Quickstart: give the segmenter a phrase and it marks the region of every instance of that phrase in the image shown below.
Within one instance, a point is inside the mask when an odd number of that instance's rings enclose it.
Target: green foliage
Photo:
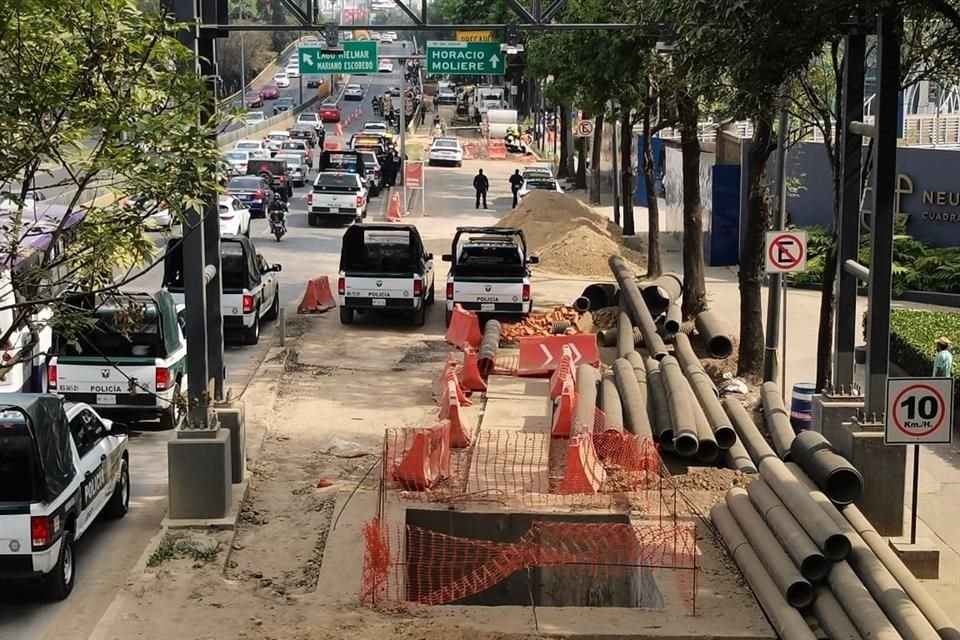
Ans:
[[[891,309],[890,359],[904,370],[910,376],[930,376],[935,350],[934,343],[937,338],[945,336],[955,343],[960,339],[960,313],[927,311],[904,309]],[[955,368],[955,377],[960,377],[960,372]]]

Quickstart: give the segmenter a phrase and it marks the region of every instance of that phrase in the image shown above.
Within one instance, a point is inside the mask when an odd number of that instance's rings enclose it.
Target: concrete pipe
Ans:
[[[679,300],[673,302],[667,310],[666,317],[663,326],[665,333],[672,335],[679,333],[682,322],[682,308]]]
[[[820,433],[813,431],[803,431],[796,436],[791,445],[791,458],[835,504],[842,505],[852,504],[861,496],[863,489],[863,478],[859,471],[830,444]]]
[[[757,474],[757,468],[740,439],[737,439],[733,446],[728,449],[724,452],[724,461],[728,468],[738,471],[745,474]]]
[[[837,562],[846,558],[850,551],[851,542],[833,521],[817,504],[811,496],[809,491],[791,472],[780,459],[768,457],[759,462],[760,475],[767,483],[798,521],[827,559]]]
[[[855,505],[848,505],[842,509],[842,514],[904,590],[936,630],[942,640],[960,640],[960,629],[954,624],[928,592],[891,548],[886,540],[876,532],[873,526]]]
[[[862,637],[871,640],[904,640],[901,636],[848,563],[844,561],[833,564],[827,580],[830,589]]]
[[[603,329],[597,334],[599,345],[605,347],[615,347],[617,343],[617,329]]]
[[[647,385],[647,378],[645,365],[642,356],[635,351],[631,351],[626,355],[626,359],[630,364],[633,369],[638,384],[641,400],[646,408],[649,403],[649,393]]]
[[[814,640],[814,635],[799,612],[789,605],[754,549],[748,542],[736,520],[725,503],[720,502],[711,509],[710,515],[728,551],[744,576],[779,638],[786,640]]]
[[[663,380],[659,362],[651,357],[645,357],[643,361],[646,371],[648,401],[647,403],[648,415],[654,436],[663,450],[674,451],[673,438],[673,424],[670,417],[670,406]]]
[[[582,311],[574,324],[580,333],[588,334],[594,332],[594,325],[592,312],[586,311]]]
[[[701,406],[697,401],[693,391],[690,387],[689,381],[686,381],[692,409],[693,410],[699,443],[696,458],[698,461],[706,464],[713,464],[720,458],[720,449],[717,444],[713,431],[711,430],[709,422]]]
[[[711,356],[715,358],[727,358],[733,353],[733,337],[726,324],[715,312],[705,311],[697,315],[695,321],[695,326]]]
[[[771,437],[775,450],[784,462],[792,460],[790,447],[795,436],[781,393],[776,383],[768,381],[763,383],[761,390],[761,396],[764,420]]]
[[[617,285],[609,283],[596,283],[588,286],[582,292],[580,297],[585,299],[590,303],[586,310],[594,311],[604,308],[618,305],[619,294]]]
[[[633,329],[633,324],[627,312],[622,309],[618,315],[617,332],[617,342],[616,342],[618,358],[625,358],[628,353],[635,351]]]
[[[603,424],[602,426],[605,431],[613,431],[622,432],[624,427],[624,414],[620,396],[614,378],[613,373],[608,371],[603,374],[600,381],[600,407],[603,412]]]
[[[825,580],[831,568],[831,562],[827,560],[790,512],[767,484],[761,479],[756,479],[748,485],[747,492],[752,502],[783,548],[806,579],[812,582],[819,582]]]
[[[681,298],[682,292],[682,279],[678,275],[670,273],[663,275],[642,287],[642,297],[651,314],[655,317],[667,311],[670,306],[677,300]]]
[[[580,296],[574,300],[572,305],[575,310],[581,313],[587,312],[591,310],[591,300],[584,296]]]
[[[657,332],[653,318],[642,298],[637,284],[625,262],[620,256],[614,255],[609,258],[608,263],[620,286],[621,296],[621,302],[628,313],[634,325],[638,327],[643,337],[643,342],[649,353],[659,360],[668,354],[662,339]]]
[[[660,370],[668,402],[669,413],[673,428],[673,443],[675,451],[682,456],[689,457],[696,454],[699,442],[697,432],[695,418],[686,386],[686,381],[676,359],[671,356],[666,356],[660,360]]]
[[[821,628],[830,640],[863,640],[863,638],[829,587],[821,584],[815,586],[814,600],[811,609]]]
[[[572,414],[571,423],[571,430],[573,434],[584,432],[592,432],[595,426],[598,395],[599,375],[596,368],[588,364],[580,364],[576,371],[576,391],[577,395]]]
[[[719,448],[725,450],[730,448],[736,441],[737,437],[731,421],[723,409],[712,381],[696,357],[687,336],[682,334],[677,334],[675,338],[675,350],[678,359],[693,389],[694,394],[704,412]]]
[[[776,454],[764,438],[743,406],[734,397],[726,397],[721,403],[735,429],[739,441],[743,443],[751,459],[757,466],[764,459],[768,457],[777,458]]]
[[[728,507],[745,534],[750,545],[761,560],[787,602],[793,607],[804,608],[812,604],[814,596],[813,586],[799,571],[754,507],[747,493],[744,489],[738,487],[728,490],[725,499]]]
[[[632,433],[641,437],[653,438],[652,431],[646,406],[641,394],[638,382],[632,366],[629,361],[623,358],[618,358],[612,366],[613,375],[623,408],[624,426]]]
[[[847,561],[899,633],[905,638],[921,640],[939,640],[939,633],[869,546],[826,495],[817,489],[815,484],[797,464],[788,464],[788,469],[802,485],[808,489],[811,497],[851,542],[851,550]]]

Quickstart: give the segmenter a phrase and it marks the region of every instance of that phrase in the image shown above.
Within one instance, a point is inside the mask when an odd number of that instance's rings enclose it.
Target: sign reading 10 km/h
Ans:
[[[501,50],[501,44],[496,42],[470,42],[428,41],[426,47],[426,73],[431,74],[472,75],[503,75],[505,71],[505,55]]]

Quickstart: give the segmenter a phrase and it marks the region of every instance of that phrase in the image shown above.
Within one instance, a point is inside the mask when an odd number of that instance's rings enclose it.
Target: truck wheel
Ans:
[[[159,415],[159,421],[162,429],[169,430],[179,427],[183,417],[182,412],[176,401],[180,396],[180,385],[176,384],[172,397],[175,400],[169,406],[163,409]]]
[[[72,530],[66,529],[61,539],[60,553],[55,567],[44,579],[44,591],[49,598],[56,601],[61,601],[67,598],[73,590],[75,575],[75,550]]]
[[[340,306],[339,311],[339,315],[341,324],[348,325],[353,323],[354,317],[354,310]]]
[[[313,227],[318,226],[319,221],[317,217],[313,214],[308,214],[308,226]]]
[[[270,308],[267,313],[264,317],[264,319],[269,321],[276,320],[279,315],[280,306],[279,295],[279,287],[278,285],[275,295],[274,300]]]
[[[445,327],[449,327],[451,322],[452,316],[452,311],[450,310],[446,310],[445,313]]]
[[[246,345],[254,345],[258,344],[260,335],[260,316],[259,307],[256,307],[254,313],[254,324],[249,328],[243,330],[242,342]]]
[[[130,487],[129,478],[129,463],[128,459],[124,457],[121,461],[121,466],[120,475],[112,495],[105,508],[105,512],[108,517],[115,518],[122,518],[129,510]]]
[[[435,285],[432,285],[429,290],[426,300],[426,304],[432,305],[435,301]]]
[[[420,308],[414,312],[414,325],[418,327],[423,327],[426,322],[426,305],[424,301],[421,301]]]

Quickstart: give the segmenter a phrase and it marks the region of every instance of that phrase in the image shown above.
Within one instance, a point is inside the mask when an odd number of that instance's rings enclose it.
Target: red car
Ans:
[[[318,110],[318,114],[322,122],[339,122],[341,118],[341,114],[340,107],[334,103],[325,103],[320,106]]]
[[[260,90],[260,95],[263,99],[267,99],[271,100],[279,98],[280,92],[278,87],[274,85],[266,85]]]

